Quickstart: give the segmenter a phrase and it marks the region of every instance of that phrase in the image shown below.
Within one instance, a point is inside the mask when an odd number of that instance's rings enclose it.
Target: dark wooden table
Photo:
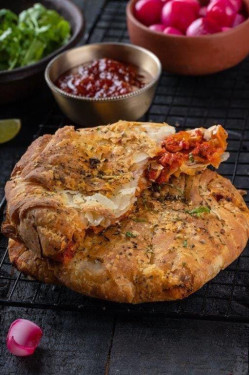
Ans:
[[[134,314],[97,312],[93,313],[62,311],[55,311],[48,309],[27,308],[0,306],[0,375],[23,375],[27,374],[42,375],[64,374],[87,375],[109,374],[114,375],[242,375],[248,374],[248,351],[249,325],[244,323],[186,319],[170,319],[161,314]],[[30,99],[29,104],[21,103],[9,108],[9,114],[13,117],[18,117],[22,119],[22,130],[16,139],[0,147],[0,197],[3,197],[3,188],[14,162],[23,152],[31,141],[34,130],[44,119],[46,115],[46,103],[51,101],[50,94],[46,91],[41,96],[40,105]],[[6,349],[5,342],[7,332],[11,322],[18,318],[26,318],[34,321],[40,325],[45,332],[39,347],[33,356],[26,358],[20,358],[10,355]],[[90,26],[102,2],[98,0],[88,0],[86,20]],[[82,1],[78,0],[78,5],[83,6]],[[31,119],[35,120],[30,128]],[[33,101],[35,107],[31,110]]]

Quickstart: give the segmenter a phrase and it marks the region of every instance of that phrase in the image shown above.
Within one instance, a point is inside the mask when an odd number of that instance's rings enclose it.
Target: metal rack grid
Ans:
[[[228,161],[222,164],[219,171],[222,175],[230,179],[236,187],[248,191],[249,185],[249,60],[246,60],[237,67],[219,74],[205,77],[180,77],[163,72],[153,104],[143,120],[159,122],[165,121],[179,129],[192,128],[200,126],[209,126],[215,123],[222,123],[229,133],[229,143],[228,150],[231,156]],[[60,286],[54,286],[43,284],[27,278],[10,265],[6,248],[7,240],[0,237],[0,304],[18,306],[75,310],[104,310],[113,312],[148,313],[161,313],[168,316],[241,321],[249,322],[249,248],[245,249],[239,259],[196,293],[185,300],[167,303],[156,303],[133,306],[102,301],[85,297]],[[104,41],[112,41],[129,42],[125,19],[125,11],[126,1],[114,0],[105,3],[86,39],[88,43]],[[52,101],[46,119],[37,127],[35,137],[47,133],[52,133],[59,127],[67,123],[67,121]],[[0,207],[0,220],[2,220],[5,203],[3,198]]]

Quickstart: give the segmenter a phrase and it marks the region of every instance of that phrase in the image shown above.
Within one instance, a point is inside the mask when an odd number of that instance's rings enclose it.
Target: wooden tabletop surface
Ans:
[[[0,306],[0,375],[96,375],[101,374],[120,375],[248,375],[248,350],[249,324],[216,321],[185,319],[169,319],[161,315],[138,315],[95,313],[56,311],[45,309],[23,308]],[[18,318],[26,318],[36,322],[43,328],[44,334],[39,347],[33,356],[25,358],[20,358],[13,356],[7,351],[5,343],[7,331],[12,321]],[[0,148],[0,197],[3,197],[3,187],[8,176],[14,160],[22,154],[28,143],[32,142],[32,136],[25,135],[25,142],[9,143]],[[89,27],[98,9],[101,5],[102,0],[87,0],[87,21]],[[75,0],[82,9],[84,5],[82,0]],[[18,116],[16,112],[12,116]]]

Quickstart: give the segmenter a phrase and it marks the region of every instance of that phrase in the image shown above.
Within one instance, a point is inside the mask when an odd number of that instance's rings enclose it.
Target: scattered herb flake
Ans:
[[[139,218],[134,218],[133,221],[140,223],[147,222],[147,220],[143,218],[141,218],[137,217]]]
[[[127,231],[125,235],[126,235],[127,238],[135,238],[138,236],[133,233],[128,231]]]
[[[189,161],[192,163],[194,163],[195,160],[192,153],[189,153]]]
[[[183,242],[183,246],[185,249],[188,245],[187,240],[184,240]]]
[[[200,206],[191,210],[187,210],[185,211],[191,215],[195,215],[199,217],[202,215],[200,214],[206,213],[210,213],[210,208],[206,206]]]

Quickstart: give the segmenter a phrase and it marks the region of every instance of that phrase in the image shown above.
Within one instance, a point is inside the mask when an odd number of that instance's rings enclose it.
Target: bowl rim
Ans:
[[[33,73],[40,71],[41,67],[47,63],[50,59],[54,57],[59,53],[64,52],[67,47],[72,45],[72,43],[78,43],[80,39],[83,35],[85,28],[85,19],[84,15],[79,6],[75,4],[72,0],[63,0],[60,5],[63,9],[63,4],[68,3],[74,9],[77,20],[75,31],[72,34],[67,42],[40,60],[35,63],[21,67],[15,68],[11,70],[0,70],[0,79],[6,77],[13,78],[13,76],[18,75],[23,76],[28,73],[32,70]],[[53,4],[52,0],[50,4]],[[70,25],[71,27],[71,22]]]
[[[178,40],[183,40],[187,38],[189,40],[208,40],[218,38],[223,38],[231,34],[235,33],[243,27],[245,27],[245,24],[249,24],[249,0],[242,0],[242,3],[246,5],[248,13],[248,18],[243,22],[237,26],[228,30],[224,32],[219,32],[212,34],[197,36],[177,35],[167,34],[156,32],[150,29],[139,21],[135,16],[133,12],[133,6],[140,0],[129,0],[126,6],[126,16],[138,27],[148,33],[155,36],[159,36],[163,38],[166,38]]]
[[[97,102],[108,102],[124,100],[141,94],[148,89],[155,85],[158,81],[161,75],[162,71],[162,65],[160,61],[156,55],[152,52],[142,47],[126,43],[116,42],[104,42],[102,43],[98,43],[86,44],[86,45],[70,49],[61,53],[52,59],[47,66],[45,72],[45,80],[52,92],[55,92],[67,98],[75,99],[80,101]],[[156,62],[157,66],[157,74],[150,82],[140,89],[134,91],[130,93],[124,95],[114,96],[106,98],[91,98],[83,96],[79,96],[72,94],[66,92],[57,87],[51,79],[50,76],[50,71],[53,64],[58,59],[64,54],[70,53],[72,51],[87,48],[90,46],[106,46],[104,45],[118,46],[122,46],[130,48],[134,50],[139,50],[148,55]]]

